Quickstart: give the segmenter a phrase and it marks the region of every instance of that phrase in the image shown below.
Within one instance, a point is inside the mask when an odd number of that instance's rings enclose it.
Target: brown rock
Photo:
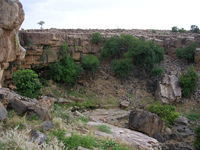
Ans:
[[[1,86],[2,78],[4,69],[8,67],[3,64],[17,60],[22,60],[25,55],[25,49],[22,48],[19,43],[18,34],[18,30],[24,19],[24,14],[21,3],[17,0],[13,1],[14,0],[1,0],[0,3],[0,14],[1,12],[0,19],[0,65],[0,88]]]
[[[162,130],[164,125],[163,122],[157,115],[147,111],[141,110],[132,110],[129,116],[129,128],[134,130],[139,131],[153,137],[154,136],[161,133]]]

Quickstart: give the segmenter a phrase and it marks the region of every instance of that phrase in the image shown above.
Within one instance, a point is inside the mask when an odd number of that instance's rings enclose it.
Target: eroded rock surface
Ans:
[[[161,150],[159,142],[155,139],[148,136],[139,132],[134,131],[129,129],[117,127],[109,124],[97,122],[89,122],[88,125],[93,127],[102,125],[107,126],[110,128],[111,132],[110,134],[98,131],[95,132],[95,134],[96,136],[105,137],[117,140],[130,146],[134,149],[134,148],[140,150]]]
[[[181,88],[178,83],[178,77],[175,75],[169,75],[165,74],[160,82],[159,81],[158,87],[156,93],[156,94],[158,98],[159,99],[164,103],[176,102],[180,100],[182,94],[181,89]]]
[[[163,130],[164,125],[163,121],[155,114],[152,113],[144,110],[138,110],[140,109],[131,111],[130,115],[129,116],[129,128],[146,134],[152,137],[154,137],[160,134],[161,134],[162,128]]]
[[[44,97],[38,100],[34,99],[27,98],[19,95],[12,91],[6,88],[0,88],[0,103],[3,103],[5,108],[6,107],[8,106],[10,107],[14,110],[19,114],[23,114],[27,112],[32,112],[36,114],[41,118],[39,119],[45,120],[49,120],[51,119],[50,115],[50,111],[52,104],[53,106],[54,101],[55,100],[50,98]]]
[[[22,59],[25,57],[25,49],[21,47],[20,43],[19,45],[18,31],[24,19],[24,12],[21,3],[17,0],[0,0],[0,47],[0,87],[2,87],[2,83],[1,85],[4,70],[9,67],[9,62],[11,62]]]

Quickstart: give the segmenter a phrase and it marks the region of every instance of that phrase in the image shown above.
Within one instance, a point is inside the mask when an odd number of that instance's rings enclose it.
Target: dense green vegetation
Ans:
[[[178,48],[176,51],[176,56],[179,58],[187,60],[189,62],[194,62],[194,58],[195,52],[197,45],[196,43],[193,43],[183,48]]]
[[[149,109],[147,110],[158,115],[166,124],[167,125],[173,125],[173,124],[175,120],[175,119],[179,117],[179,113],[175,111],[177,110],[176,109],[175,106],[163,104],[158,103],[154,103],[154,104],[149,105],[147,109]]]
[[[178,28],[177,26],[173,26],[171,31],[177,33],[175,32],[183,33],[187,31],[183,28]]]
[[[158,66],[154,66],[152,70],[151,71],[151,75],[154,77],[161,77],[164,72],[164,69],[162,67]]]
[[[198,150],[200,150],[200,126],[198,126],[195,131],[195,138],[194,147]]]
[[[113,60],[111,64],[111,68],[115,75],[120,78],[124,78],[124,77],[128,76],[128,74],[132,71],[133,67],[133,65],[130,59],[115,59],[117,60]]]
[[[98,58],[96,56],[89,54],[91,55],[86,55],[82,57],[81,62],[83,69],[85,69],[87,71],[95,72],[99,66],[100,62]]]
[[[191,68],[188,68],[187,72],[180,76],[179,79],[179,83],[182,89],[182,93],[183,97],[188,97],[192,95],[195,90],[197,86],[198,76],[198,75],[194,67],[189,67]]]
[[[65,42],[60,46],[58,54],[58,58],[61,59],[67,56],[68,54],[68,52],[69,48],[66,42]]]
[[[15,84],[17,92],[22,95],[28,97],[32,98],[36,98],[40,94],[40,90],[42,86],[40,82],[37,74],[32,70],[26,69],[28,70],[19,70],[13,73],[12,79],[14,84]]]
[[[194,121],[200,121],[200,113],[192,112],[189,113],[185,115],[189,120]]]
[[[96,33],[92,33],[91,38],[91,43],[95,44],[99,44],[103,42],[103,38],[101,34],[98,32],[94,32]]]
[[[67,56],[63,58],[57,62],[53,63],[49,65],[50,73],[49,73],[51,78],[55,81],[57,82],[69,84],[67,85],[74,85],[80,74],[82,69],[81,68],[80,66],[75,63],[71,57]]]
[[[116,60],[113,66],[111,67],[115,66],[118,68],[113,70],[115,74],[120,74],[119,77],[121,76],[122,72],[125,72],[124,75],[129,71],[131,64],[143,69],[144,70],[148,72],[151,71],[154,66],[155,65],[160,63],[164,56],[164,52],[163,48],[162,48],[151,41],[144,41],[136,38],[131,35],[126,35],[122,34],[122,35],[109,38],[105,43],[102,50],[101,55],[103,58],[116,59],[121,59],[117,62]],[[126,68],[118,72],[119,68],[123,69],[121,68],[123,67],[119,66],[126,62],[126,65],[128,62],[128,60],[130,64],[125,67]],[[116,72],[115,70],[117,70],[117,73]],[[127,69],[129,70],[124,70]]]

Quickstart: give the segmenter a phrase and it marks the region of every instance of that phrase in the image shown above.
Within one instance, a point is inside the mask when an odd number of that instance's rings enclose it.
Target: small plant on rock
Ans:
[[[129,73],[133,70],[133,65],[130,59],[121,59],[117,60],[113,60],[111,64],[111,66],[112,70],[117,77],[122,78],[127,77]]]
[[[188,97],[192,94],[193,94],[197,86],[198,76],[198,75],[194,67],[190,67],[187,71],[187,72],[180,76],[179,79],[179,83],[182,89],[182,93],[183,97]]]
[[[189,62],[194,62],[194,58],[195,52],[197,45],[196,43],[193,43],[183,48],[178,48],[176,51],[176,56],[179,58],[187,60]]]
[[[176,113],[176,108],[174,106],[168,105],[163,105],[159,103],[157,103],[149,105],[147,109],[149,109],[147,110],[158,115],[166,124],[167,125],[172,125],[174,123],[175,119],[179,117],[179,113],[177,111]]]
[[[16,87],[17,92],[22,95],[28,97],[33,98],[37,98],[35,97],[39,96],[41,87],[42,87],[42,85],[39,80],[38,75],[32,70],[26,69],[28,70],[19,70],[13,73],[13,74],[12,78],[14,83]]]
[[[86,55],[82,57],[81,62],[83,69],[87,70],[85,71],[90,71],[95,72],[97,69],[100,63],[98,58],[96,56],[92,55]]]
[[[164,72],[164,69],[163,68],[159,66],[156,66],[152,69],[151,74],[153,77],[161,77]]]
[[[101,34],[98,32],[94,32],[96,33],[92,33],[91,38],[91,43],[95,44],[99,44],[103,42],[103,38]]]

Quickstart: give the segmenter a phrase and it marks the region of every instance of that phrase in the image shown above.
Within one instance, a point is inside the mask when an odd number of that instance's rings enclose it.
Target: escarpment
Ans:
[[[18,35],[18,31],[24,19],[24,12],[21,3],[17,0],[0,0],[0,47],[0,53],[1,51],[0,60],[0,88],[2,85],[2,80],[4,72],[4,70],[8,68],[9,67],[9,63],[15,61],[23,59],[25,55],[25,49],[20,45]]]

